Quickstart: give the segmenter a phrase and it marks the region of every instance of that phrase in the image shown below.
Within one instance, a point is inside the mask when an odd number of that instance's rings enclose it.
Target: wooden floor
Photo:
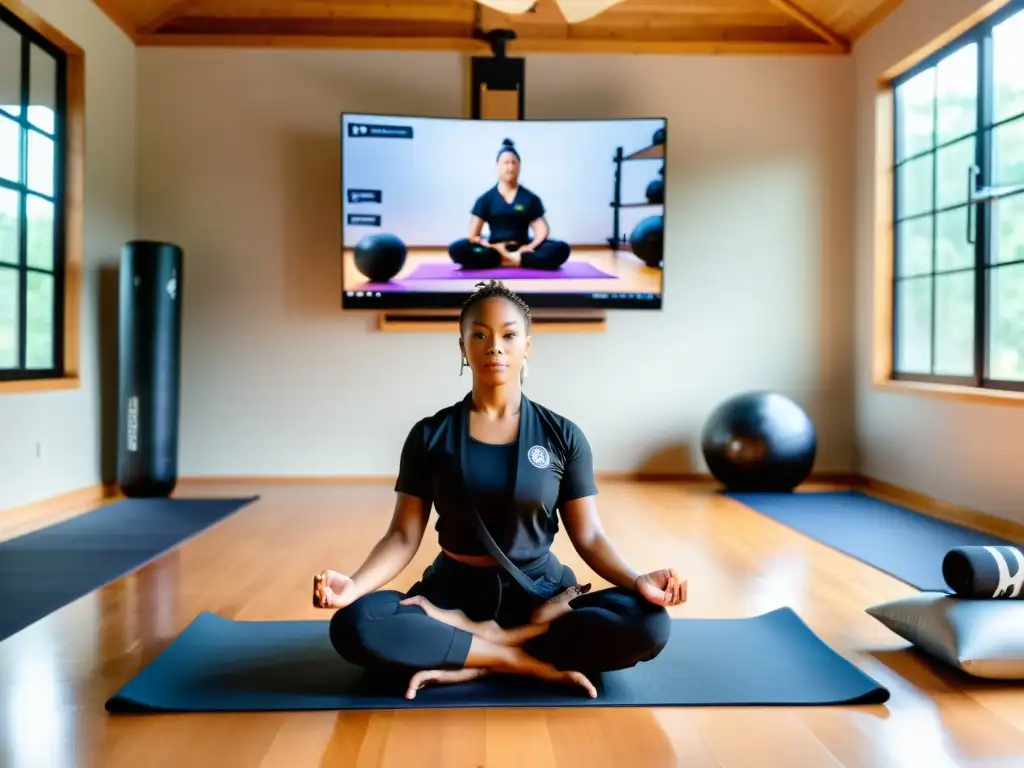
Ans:
[[[813,768],[820,766],[1020,768],[1024,763],[1024,687],[975,682],[926,661],[863,612],[871,603],[913,593],[911,588],[696,485],[603,483],[601,505],[607,529],[635,565],[645,570],[674,565],[689,578],[689,602],[672,612],[681,617],[743,617],[790,605],[828,643],[893,691],[887,705],[809,708],[693,708],[506,711],[502,710],[287,713],[113,717],[104,713],[103,702],[167,645],[203,609],[239,619],[306,619],[326,616],[310,606],[311,575],[324,567],[353,570],[384,529],[393,499],[388,485],[286,486],[189,486],[179,496],[262,493],[262,499],[150,565],[38,622],[0,645],[0,766],[255,767],[349,766],[535,768],[699,766]],[[395,584],[407,588],[437,550],[432,528],[419,557]],[[594,578],[562,536],[555,551],[583,579]]]
[[[610,278],[509,279],[504,281],[509,288],[518,292],[594,292],[659,294],[662,290],[662,270],[647,266],[628,250],[616,251],[610,249],[578,248],[571,255],[572,262],[587,262],[611,276]],[[400,280],[412,274],[420,265],[428,263],[452,263],[443,250],[413,249],[409,253],[404,266],[395,279]],[[416,287],[423,291],[471,292],[480,279],[477,275],[464,279],[438,280],[416,280]],[[343,254],[344,291],[359,291],[368,281],[355,267],[353,251],[347,248]]]

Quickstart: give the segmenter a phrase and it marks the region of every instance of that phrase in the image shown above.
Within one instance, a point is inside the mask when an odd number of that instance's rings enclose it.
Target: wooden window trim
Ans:
[[[63,336],[64,358],[63,375],[59,378],[0,381],[0,394],[78,389],[80,384],[81,291],[84,243],[85,91],[85,55],[83,49],[20,0],[4,0],[5,8],[67,55],[65,183],[63,209],[65,225],[65,249],[55,258],[63,258],[64,266],[63,316],[64,320]]]
[[[895,265],[894,238],[895,143],[894,124],[895,97],[892,84],[895,80],[1009,5],[1014,0],[993,0],[966,17],[936,38],[912,53],[878,77],[875,101],[875,149],[874,230],[872,360],[871,380],[874,390],[888,393],[931,396],[961,401],[1007,405],[1024,405],[1024,391],[921,381],[893,379],[893,335],[894,313],[892,285]]]

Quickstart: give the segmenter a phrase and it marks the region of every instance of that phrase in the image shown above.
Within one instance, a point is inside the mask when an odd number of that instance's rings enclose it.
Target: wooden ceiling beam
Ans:
[[[148,20],[139,24],[137,34],[150,34],[156,32],[168,23],[174,20],[185,13],[193,6],[197,4],[198,0],[170,0],[163,9],[156,13]]]
[[[94,4],[130,39],[134,42],[137,42],[137,31],[134,25],[123,12],[117,0],[94,0]]]
[[[768,0],[771,4],[823,38],[826,42],[835,47],[845,54],[851,50],[850,42],[816,19],[797,5],[791,0]]]
[[[411,37],[389,36],[382,37],[326,35],[242,34],[170,34],[166,33],[139,35],[137,45],[149,47],[209,47],[279,49],[419,50],[424,51],[457,51],[478,54],[491,50],[486,42],[469,37]],[[825,42],[804,42],[736,40],[727,39],[638,41],[625,39],[521,38],[508,46],[509,55],[521,55],[527,53],[649,54],[702,55],[837,55],[841,53],[833,44]]]

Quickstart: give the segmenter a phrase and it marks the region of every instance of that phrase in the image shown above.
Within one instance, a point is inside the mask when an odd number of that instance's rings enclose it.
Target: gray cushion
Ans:
[[[997,679],[1024,679],[1024,600],[966,599],[939,592],[924,592],[907,597],[869,607],[865,611],[895,633],[925,652],[975,677]]]

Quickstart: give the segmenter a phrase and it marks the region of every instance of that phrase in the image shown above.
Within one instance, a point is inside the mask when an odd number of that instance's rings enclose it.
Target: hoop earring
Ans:
[[[460,371],[459,376],[463,375],[465,367],[469,366],[468,365],[468,359],[464,356],[461,357]]]
[[[522,384],[528,376],[528,359],[524,359],[524,362],[521,370],[520,377],[520,383]]]

